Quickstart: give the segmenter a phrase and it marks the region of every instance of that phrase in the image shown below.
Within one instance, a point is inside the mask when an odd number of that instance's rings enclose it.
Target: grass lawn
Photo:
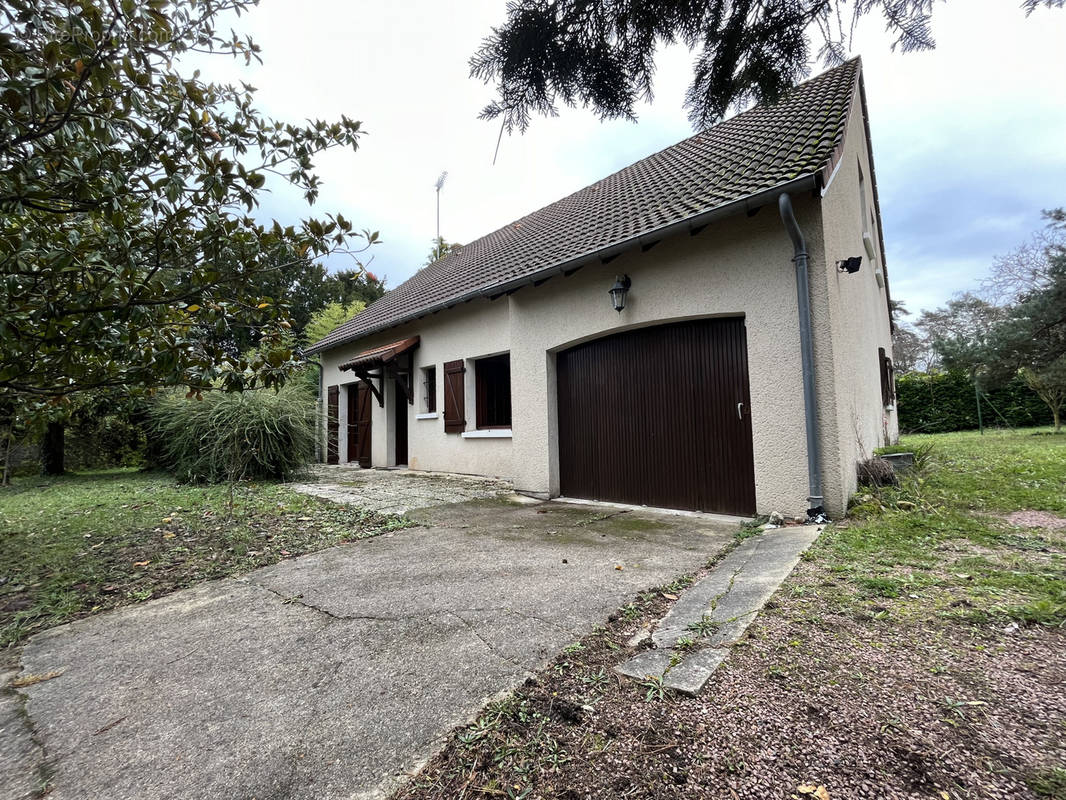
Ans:
[[[924,467],[897,488],[861,491],[847,519],[830,526],[740,641],[699,698],[674,697],[653,681],[637,684],[616,678],[611,668],[631,655],[626,643],[641,625],[661,618],[686,580],[642,593],[593,634],[570,646],[551,665],[513,694],[489,706],[473,725],[457,730],[444,750],[400,794],[401,798],[486,797],[527,798],[837,798],[968,800],[1066,797],[1066,472],[1066,436],[1031,430],[905,437],[904,445],[923,453]]]
[[[48,479],[36,477],[18,479],[12,487],[0,489],[0,647],[15,643],[34,633],[91,613],[152,598],[202,581],[240,573],[290,557],[409,525],[402,517],[386,517],[304,496],[277,484],[240,485],[236,490],[231,514],[226,487],[180,485],[164,474],[119,470]]]

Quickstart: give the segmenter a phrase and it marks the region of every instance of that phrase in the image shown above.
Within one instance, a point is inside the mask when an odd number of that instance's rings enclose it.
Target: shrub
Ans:
[[[857,463],[857,478],[859,486],[871,487],[894,486],[899,483],[891,464],[882,458],[876,456]]]
[[[316,433],[314,399],[302,386],[290,385],[278,391],[262,390],[230,393],[212,392],[200,400],[186,398],[183,393],[173,392],[159,396],[151,411],[152,433],[158,440],[161,465],[175,473],[179,480],[194,482],[223,482],[250,479],[285,480],[294,476],[313,458]]]
[[[907,433],[940,433],[978,428],[978,411],[973,382],[966,374],[959,372],[911,373],[898,377],[896,383],[900,431]],[[1004,385],[982,390],[981,405],[984,425],[991,427],[1007,425],[1013,427],[1027,427],[1051,424],[1051,413],[1048,407],[1018,376]]]

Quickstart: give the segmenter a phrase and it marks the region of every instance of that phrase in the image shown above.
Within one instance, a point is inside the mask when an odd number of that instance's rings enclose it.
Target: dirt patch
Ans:
[[[600,631],[576,645],[506,701],[489,708],[474,726],[461,730],[436,760],[398,796],[410,800],[448,797],[601,798],[802,798],[801,786],[825,786],[831,798],[927,799],[974,800],[1033,798],[1032,781],[1066,765],[1063,722],[1066,718],[1066,634],[1054,628],[1001,629],[915,620],[879,622],[845,613],[832,595],[836,577],[820,565],[803,562],[770,611],[757,620],[699,698],[674,697],[650,681],[635,683],[615,678],[610,669],[627,655],[625,641],[636,627],[666,610],[662,598],[640,599],[641,619],[624,611]]]
[[[1002,517],[1013,526],[1029,528],[1043,528],[1053,530],[1066,530],[1066,519],[1045,511],[1029,510],[1021,510]]]

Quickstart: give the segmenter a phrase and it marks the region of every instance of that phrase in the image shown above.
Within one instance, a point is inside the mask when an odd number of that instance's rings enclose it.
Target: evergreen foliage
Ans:
[[[776,100],[807,73],[808,64],[816,58],[832,65],[846,59],[853,29],[862,16],[879,13],[894,40],[892,46],[905,52],[933,48],[930,0],[643,0],[516,0],[508,4],[506,21],[485,38],[470,63],[472,75],[496,86],[498,98],[482,111],[483,118],[502,118],[507,129],[528,127],[531,114],[555,115],[560,105],[589,107],[603,118],[633,118],[636,102],[651,97],[657,47],[678,42],[697,52],[693,79],[685,99],[693,126],[700,130],[721,119],[733,105]],[[1023,0],[1026,14],[1041,6],[1062,8],[1065,0]]]
[[[897,377],[896,385],[900,432],[908,433],[939,433],[977,429],[979,425],[977,402],[973,382],[967,373],[960,371],[929,373],[911,373]],[[1022,376],[1016,376],[1005,384],[982,393],[981,408],[984,424],[990,426],[1030,427],[1051,424],[1052,418],[1049,408],[1027,385]]]

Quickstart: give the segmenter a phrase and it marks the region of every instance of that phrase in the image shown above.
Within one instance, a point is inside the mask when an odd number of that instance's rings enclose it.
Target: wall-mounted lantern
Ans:
[[[628,275],[616,276],[616,281],[609,291],[614,309],[619,313],[624,309],[627,293],[631,286],[631,281]]]

